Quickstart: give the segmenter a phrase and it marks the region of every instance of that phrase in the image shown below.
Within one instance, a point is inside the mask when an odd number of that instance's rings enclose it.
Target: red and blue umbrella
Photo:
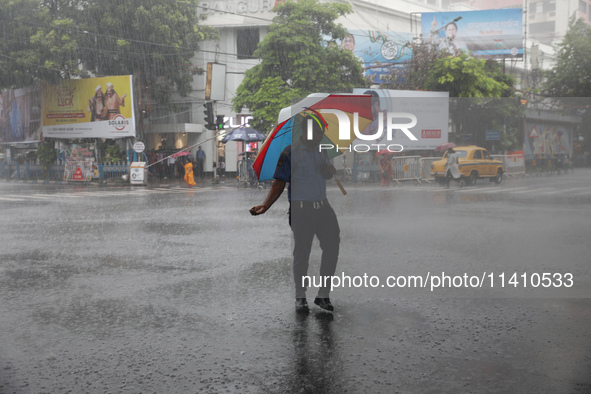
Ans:
[[[297,138],[302,129],[301,121],[302,117],[297,115],[315,114],[325,125],[325,134],[321,144],[332,144],[334,149],[327,150],[329,157],[335,157],[347,149],[355,138],[353,128],[357,126],[357,130],[363,130],[372,122],[371,95],[315,93],[310,95],[296,104],[281,110],[278,119],[277,125],[264,141],[254,162],[253,168],[260,182],[273,178],[279,157],[283,150],[292,143],[293,139]],[[350,129],[347,138],[341,138],[339,131],[339,120],[336,114],[330,112],[330,110],[338,110],[340,115],[345,114],[348,120]]]

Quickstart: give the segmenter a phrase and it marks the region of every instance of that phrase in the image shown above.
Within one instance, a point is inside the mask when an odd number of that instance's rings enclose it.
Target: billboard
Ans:
[[[39,87],[32,87],[30,88],[5,90],[0,93],[0,143],[17,143],[38,142],[41,138],[41,96]]]
[[[364,76],[371,77],[375,85],[383,82],[382,77],[389,74],[391,67],[395,64],[409,62],[412,58],[412,51],[409,45],[412,41],[412,34],[403,32],[384,32],[372,30],[353,30],[349,29],[348,34],[339,44],[342,50],[350,50],[361,61],[364,72]]]
[[[65,80],[58,85],[51,85],[44,83],[42,87],[42,121],[44,137],[53,138],[102,138],[111,139],[127,137],[135,137],[135,125],[133,108],[132,75],[71,80]]]
[[[462,50],[468,51],[472,56],[482,58],[514,57],[523,58],[523,20],[522,9],[498,9],[494,10],[454,12],[421,13],[421,30],[423,42],[429,43],[442,50],[446,50],[455,56]]]
[[[572,137],[575,126],[571,124],[555,124],[539,120],[530,119],[526,123],[524,133],[524,149],[526,158],[534,158],[539,155],[551,156],[564,154],[569,156],[572,155]]]
[[[443,143],[448,142],[449,106],[449,92],[410,91],[400,90],[354,88],[352,93],[361,94],[371,94],[374,98],[372,105],[373,121],[362,134],[378,136],[375,140],[364,140],[356,139],[352,144],[355,152],[372,151],[379,151],[385,149],[401,151],[416,150],[431,150]],[[387,129],[393,129],[392,135],[387,134]],[[395,123],[400,126],[388,126]],[[382,133],[378,132],[381,127]]]

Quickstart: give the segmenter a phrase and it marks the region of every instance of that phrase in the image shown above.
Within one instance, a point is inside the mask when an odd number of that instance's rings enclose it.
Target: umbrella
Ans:
[[[183,156],[189,156],[191,153],[187,151],[179,151],[181,152],[177,152],[172,155],[172,158],[175,158]]]
[[[456,144],[452,142],[449,142],[438,145],[434,150],[435,152],[442,151],[444,151],[450,148],[452,148],[456,146]]]
[[[255,129],[251,128],[237,128],[225,135],[221,141],[222,143],[226,143],[230,141],[252,142],[265,140],[266,136],[259,131]]]
[[[377,152],[376,151],[376,155],[393,155],[398,152],[394,152],[387,149],[384,149]]]
[[[328,156],[332,158],[340,154],[349,147],[355,137],[351,127],[356,126],[359,130],[363,130],[372,122],[371,95],[315,93],[309,96],[296,104],[281,110],[278,119],[277,126],[267,137],[261,147],[253,165],[255,171],[260,181],[272,179],[281,152],[296,139],[299,138],[303,128],[301,115],[312,113],[319,115],[324,121],[326,130],[322,144],[332,144],[334,149],[327,150]],[[337,110],[346,115],[350,126],[349,139],[339,139],[339,120],[335,114],[323,111]],[[358,119],[354,114],[359,114]]]

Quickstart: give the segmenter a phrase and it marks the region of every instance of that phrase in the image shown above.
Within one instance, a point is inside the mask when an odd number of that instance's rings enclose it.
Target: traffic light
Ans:
[[[214,102],[208,102],[202,105],[205,107],[204,115],[205,113],[205,128],[209,130],[215,130],[216,126],[214,122],[213,103]]]
[[[218,130],[220,130],[224,128],[224,115],[217,115],[216,118],[216,126]]]

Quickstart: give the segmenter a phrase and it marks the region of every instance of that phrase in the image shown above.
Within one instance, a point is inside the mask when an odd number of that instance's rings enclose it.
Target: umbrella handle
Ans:
[[[337,185],[340,189],[343,195],[346,195],[347,193],[347,192],[344,188],[340,181],[335,177],[334,178],[334,179]]]

